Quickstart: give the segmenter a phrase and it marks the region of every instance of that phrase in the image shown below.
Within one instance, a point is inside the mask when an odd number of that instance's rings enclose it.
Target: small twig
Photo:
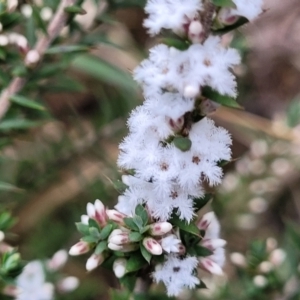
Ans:
[[[62,30],[67,22],[69,17],[69,13],[64,12],[65,7],[71,6],[75,4],[77,0],[63,0],[57,10],[55,14],[48,27],[47,31],[48,35],[43,37],[38,40],[33,50],[36,50],[39,54],[41,59],[45,53],[49,46]],[[12,79],[12,80],[6,89],[3,90],[0,96],[0,121],[6,113],[10,106],[10,97],[15,94],[19,92],[24,86],[26,82],[26,78],[16,77]]]

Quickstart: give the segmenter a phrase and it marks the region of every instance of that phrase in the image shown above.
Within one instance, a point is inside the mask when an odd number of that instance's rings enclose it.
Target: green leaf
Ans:
[[[54,46],[49,48],[45,53],[48,54],[61,54],[66,53],[83,52],[87,52],[89,49],[90,48],[84,45],[61,45],[59,46]]]
[[[89,218],[88,225],[89,223],[89,227],[93,227],[98,229],[100,233],[101,229],[98,223],[98,222],[93,219]]]
[[[170,223],[175,226],[176,226],[182,230],[186,232],[188,232],[194,235],[199,236],[200,236],[200,232],[198,228],[192,221],[189,223],[185,222],[187,221],[182,220],[175,214],[173,214],[172,219],[171,217]]]
[[[300,123],[300,98],[298,97],[292,101],[289,105],[287,109],[287,117],[286,115],[287,121],[287,125],[292,128],[296,126]]]
[[[192,142],[189,138],[185,137],[175,137],[173,141],[174,145],[179,149],[184,152],[189,151],[192,145]]]
[[[32,10],[33,10],[32,16],[34,19],[38,27],[39,28],[40,28],[45,35],[48,36],[48,33],[46,25],[44,21],[41,17],[40,11],[39,10],[36,6],[32,6]]]
[[[113,182],[114,188],[121,194],[123,194],[126,190],[129,187],[120,180],[117,180]]]
[[[6,58],[7,53],[6,52],[4,48],[0,48],[0,60],[5,60]]]
[[[98,240],[100,239],[100,234],[98,229],[94,227],[90,227],[89,230],[89,234],[93,237]]]
[[[121,284],[125,287],[131,292],[133,291],[136,283],[137,278],[135,274],[126,274],[125,276],[119,279]]]
[[[95,57],[91,55],[81,55],[74,60],[72,64],[74,68],[87,74],[103,82],[117,86],[124,89],[132,91],[132,89],[136,89],[136,85],[130,75],[100,59]]]
[[[193,198],[194,206],[194,210],[197,211],[201,210],[212,198],[213,195],[209,193],[208,194],[204,194],[206,195],[202,198]]]
[[[36,102],[25,97],[20,95],[14,95],[10,97],[10,101],[19,105],[33,109],[43,111],[46,109],[44,106],[37,103]]]
[[[233,24],[220,29],[213,30],[213,33],[216,34],[222,35],[234,30],[250,22],[249,21],[249,20],[243,17],[240,17],[237,22]]]
[[[11,215],[9,212],[2,212],[0,216],[0,229],[1,231],[5,231],[10,228],[14,225],[16,221]]]
[[[297,247],[298,251],[300,251],[300,227],[295,224],[291,222],[288,222],[287,225],[287,229],[288,235],[292,241],[295,246]]]
[[[26,77],[28,75],[28,71],[26,67],[23,65],[18,65],[20,66],[16,66],[12,71],[11,74],[15,77]],[[1,48],[0,51],[1,53]]]
[[[146,262],[144,258],[140,252],[133,252],[127,262],[126,267],[127,272],[134,272],[139,270],[146,265]]]
[[[109,8],[114,9],[127,8],[134,7],[138,7],[143,9],[146,3],[146,0],[108,0],[109,6]]]
[[[196,256],[203,257],[209,256],[213,254],[213,252],[207,248],[203,247],[199,245],[197,245],[194,247],[195,253],[198,255]]]
[[[129,218],[124,218],[124,222],[126,226],[130,229],[135,231],[139,231],[139,228],[134,221],[133,218],[131,218],[127,217]]]
[[[136,232],[132,232],[129,234],[129,238],[131,242],[137,242],[141,241],[143,237],[142,236],[140,233]]]
[[[0,130],[6,131],[13,130],[21,130],[28,129],[34,127],[36,127],[42,124],[42,122],[33,121],[22,119],[8,119],[10,120],[5,120],[0,122]]]
[[[84,9],[79,6],[75,5],[71,6],[69,6],[65,8],[64,9],[65,12],[75,14],[85,15],[87,13]]]
[[[139,231],[141,232],[142,231],[144,226],[143,225],[143,221],[141,217],[136,215],[133,219],[133,221],[136,225],[137,226]]]
[[[241,108],[241,107],[235,100],[235,99],[228,96],[225,96],[220,94],[214,90],[207,86],[202,89],[202,95],[207,98],[220,104],[224,106],[236,108]]]
[[[145,247],[144,247],[142,243],[140,243],[140,250],[142,255],[146,261],[150,264],[151,258],[152,258],[152,254],[147,251]]]
[[[236,7],[233,1],[231,0],[212,0],[213,4],[220,7],[225,7],[234,8]]]
[[[89,226],[85,224],[79,222],[74,224],[76,225],[78,231],[83,235],[89,235]]]
[[[109,236],[113,229],[113,225],[111,224],[107,224],[101,231],[99,237],[102,240],[108,239],[106,238]]]
[[[140,204],[136,207],[135,212],[135,214],[141,218],[143,223],[143,226],[146,226],[148,222],[148,214],[145,208]]]
[[[0,181],[0,191],[13,192],[23,192],[23,190],[9,183]]]
[[[101,253],[107,249],[107,241],[101,241],[96,247],[94,253],[97,255],[101,254]]]
[[[179,50],[187,50],[190,46],[191,45],[188,41],[180,39],[181,38],[170,37],[166,37],[168,38],[164,38],[160,41],[170,47],[173,47]]]
[[[130,291],[125,290],[119,291],[121,290],[111,290],[110,293],[110,298],[108,299],[115,300],[126,300],[130,299],[131,293]]]
[[[98,238],[91,236],[86,236],[80,239],[83,241],[89,243],[96,243],[98,242]]]

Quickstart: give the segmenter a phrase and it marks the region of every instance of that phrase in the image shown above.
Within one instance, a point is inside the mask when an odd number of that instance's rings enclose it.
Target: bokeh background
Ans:
[[[54,47],[45,57],[45,66],[40,69],[38,89],[31,88],[30,83],[35,84],[34,77],[28,84],[28,92],[48,109],[40,112],[12,107],[8,115],[0,124],[1,136],[0,181],[12,184],[2,188],[0,192],[1,205],[9,207],[18,220],[9,237],[10,244],[18,245],[23,258],[27,260],[50,257],[59,249],[67,249],[79,239],[74,225],[85,211],[86,203],[99,199],[112,208],[118,195],[112,182],[121,177],[116,165],[118,153],[118,144],[126,134],[126,119],[130,111],[142,101],[141,91],[131,78],[131,72],[147,54],[147,50],[158,41],[149,37],[143,28],[143,1],[99,1],[87,0],[82,3],[87,14],[75,18],[78,28],[67,27],[59,38],[61,45],[79,44],[89,50],[64,53]],[[224,37],[224,42],[238,48],[243,57],[243,64],[235,69],[239,84],[239,95],[237,100],[245,110],[221,109],[210,117],[233,133],[233,162],[225,167],[226,174],[223,185],[215,190],[215,201],[211,204],[221,220],[223,237],[228,240],[227,253],[236,252],[246,253],[250,243],[257,239],[276,238],[280,246],[288,251],[295,248],[288,232],[289,225],[296,230],[300,220],[300,100],[300,4],[298,0],[266,0],[266,11],[256,22]],[[110,288],[119,286],[110,271],[100,268],[88,275],[84,268],[86,257],[69,259],[64,271],[80,278],[82,284],[77,291],[60,299],[108,300]],[[227,277],[217,279],[212,286],[213,291],[227,280],[232,282],[240,276],[229,260],[226,266]],[[38,30],[38,24],[25,17],[22,29],[30,36],[30,30]],[[25,116],[30,119],[30,124],[10,126],[6,121]],[[202,294],[183,294],[182,299],[204,299],[210,293]],[[55,8],[58,2],[46,0],[37,4]],[[236,285],[236,299],[244,299],[242,289]],[[267,299],[300,299],[296,298],[281,298],[274,292]],[[293,257],[293,264],[298,265],[299,251]],[[260,300],[265,296],[256,296]]]

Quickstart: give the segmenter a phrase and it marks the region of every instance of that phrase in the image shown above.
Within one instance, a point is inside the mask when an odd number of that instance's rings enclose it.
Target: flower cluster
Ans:
[[[86,270],[92,270],[109,258],[113,258],[113,270],[118,278],[131,275],[135,276],[144,275],[146,269],[156,283],[161,281],[166,285],[168,296],[177,296],[183,288],[194,288],[203,284],[197,276],[197,269],[201,268],[213,274],[221,275],[225,259],[224,247],[227,242],[220,238],[220,225],[213,212],[205,214],[199,221],[196,214],[207,202],[204,185],[214,186],[221,183],[223,173],[221,168],[222,162],[231,160],[231,137],[225,129],[217,126],[206,115],[215,105],[211,100],[216,101],[236,96],[236,81],[231,69],[241,61],[237,51],[223,46],[221,38],[209,34],[215,28],[224,28],[229,23],[235,23],[241,16],[251,19],[262,12],[262,1],[230,0],[223,5],[218,6],[219,1],[211,1],[207,7],[207,1],[195,0],[148,0],[145,10],[148,16],[144,23],[152,35],[158,34],[162,29],[174,31],[182,45],[178,48],[162,44],[150,49],[150,56],[139,65],[134,72],[134,78],[141,85],[145,99],[144,103],[133,111],[128,121],[129,133],[120,145],[118,165],[124,173],[122,177],[123,191],[114,210],[107,210],[99,199],[93,204],[89,203],[87,207],[87,216],[82,216],[82,222],[76,226],[84,236],[70,251],[70,255],[79,255],[93,250],[94,252],[87,262]],[[207,92],[221,97],[208,97]],[[210,15],[209,23],[205,18]],[[211,28],[206,29],[208,23]]]
[[[16,284],[6,286],[4,290],[5,294],[10,296],[17,300],[50,300],[54,299],[55,295],[70,293],[78,287],[79,283],[78,278],[71,276],[61,276],[58,272],[66,263],[68,256],[66,250],[60,250],[55,253],[51,259],[44,262],[38,260],[29,262],[25,267],[20,275],[16,279]],[[48,276],[52,278],[51,282],[45,281]]]

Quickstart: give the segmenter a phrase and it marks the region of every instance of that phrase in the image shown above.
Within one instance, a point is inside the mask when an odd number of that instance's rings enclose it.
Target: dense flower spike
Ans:
[[[236,96],[236,80],[232,69],[240,63],[240,54],[234,49],[225,47],[221,37],[210,32],[234,24],[242,17],[253,19],[262,12],[262,0],[230,0],[225,2],[194,0],[148,0],[145,9],[148,16],[144,23],[150,34],[155,35],[166,30],[173,31],[172,36],[178,43],[161,44],[150,49],[150,55],[134,71],[134,79],[141,85],[145,99],[144,103],[133,111],[128,120],[129,135],[121,142],[118,166],[125,172],[121,179],[122,191],[114,210],[105,209],[100,200],[87,206],[87,215],[83,215],[77,227],[84,236],[79,244],[72,247],[70,251],[73,255],[93,250],[94,252],[87,262],[87,270],[94,269],[109,257],[114,259],[113,268],[116,277],[144,275],[145,270],[155,270],[152,274],[153,281],[165,283],[168,296],[176,296],[185,288],[194,288],[201,283],[197,276],[197,267],[221,276],[225,258],[225,240],[220,238],[220,225],[213,212],[206,213],[195,226],[198,212],[209,200],[209,195],[205,193],[205,185],[214,186],[220,184],[223,176],[222,163],[231,160],[231,137],[225,129],[217,126],[207,115],[216,110],[219,105]]]

